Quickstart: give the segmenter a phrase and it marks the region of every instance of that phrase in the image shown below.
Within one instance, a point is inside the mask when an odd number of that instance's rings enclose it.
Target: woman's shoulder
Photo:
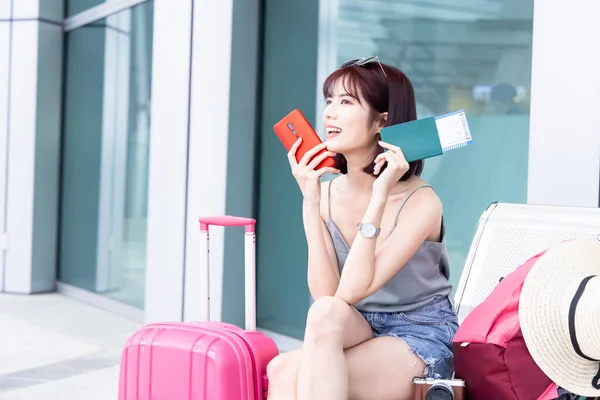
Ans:
[[[424,210],[439,211],[441,212],[442,208],[441,200],[437,194],[434,187],[419,177],[414,177],[404,183],[408,184],[400,188],[399,186],[397,201],[407,208],[414,210],[420,209]]]
[[[329,217],[329,211],[330,193],[332,181],[339,176],[333,176],[331,179],[325,180],[320,183],[321,187],[321,192],[320,211],[321,217],[325,222]]]
[[[328,179],[321,181],[321,197],[322,201],[328,199],[328,197],[330,190],[337,184],[333,182],[338,181],[344,179],[344,175],[334,175],[329,179]]]
[[[441,231],[441,223],[443,216],[443,209],[441,201],[433,188],[421,180],[413,182],[407,187],[400,200],[401,205],[398,208],[396,224],[414,227],[419,224],[428,226],[431,230],[431,234],[427,237],[427,241],[438,242],[443,233]]]

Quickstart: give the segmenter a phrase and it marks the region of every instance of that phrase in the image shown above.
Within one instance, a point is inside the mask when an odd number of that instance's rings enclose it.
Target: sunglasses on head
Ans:
[[[376,61],[379,65],[385,77],[387,78],[387,76],[380,61],[379,60],[378,56],[370,56],[372,57],[364,58],[364,57],[347,61],[343,63],[339,68],[343,68],[353,66],[363,66],[371,62],[375,62]]]

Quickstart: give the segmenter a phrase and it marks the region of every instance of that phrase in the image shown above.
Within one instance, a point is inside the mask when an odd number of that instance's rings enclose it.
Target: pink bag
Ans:
[[[246,330],[230,324],[220,322],[170,322],[149,324],[131,336],[124,346],[121,361],[118,400],[261,400],[267,397],[266,365],[278,354],[278,348],[272,339],[256,331],[255,258],[255,219],[227,216],[200,218],[201,247],[206,273],[206,293],[209,294],[209,226],[245,226],[245,264]],[[209,296],[203,300],[203,306],[209,321]]]
[[[456,378],[465,380],[468,400],[544,400],[558,397],[556,387],[535,363],[526,346],[521,331],[518,312],[520,295],[524,280],[534,264],[544,252],[541,252],[528,260],[501,281],[487,298],[472,311],[461,324],[453,339],[453,346],[455,373]]]

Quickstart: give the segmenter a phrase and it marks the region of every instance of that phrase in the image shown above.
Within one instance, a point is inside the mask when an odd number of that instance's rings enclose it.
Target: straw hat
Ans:
[[[524,340],[533,359],[543,372],[554,382],[572,393],[583,396],[600,396],[600,242],[567,241],[549,249],[536,262],[525,279],[520,297],[519,317]]]

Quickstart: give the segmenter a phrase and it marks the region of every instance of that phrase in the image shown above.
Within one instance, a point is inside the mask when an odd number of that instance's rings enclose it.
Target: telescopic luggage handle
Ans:
[[[210,321],[210,261],[209,230],[210,226],[235,227],[245,227],[244,245],[245,249],[245,329],[251,331],[256,331],[256,278],[255,249],[256,243],[255,229],[256,219],[224,215],[220,216],[203,217],[199,218],[200,228],[200,259],[203,263],[206,269],[205,282],[205,292],[206,296],[202,298],[202,306],[205,311],[207,321]]]

